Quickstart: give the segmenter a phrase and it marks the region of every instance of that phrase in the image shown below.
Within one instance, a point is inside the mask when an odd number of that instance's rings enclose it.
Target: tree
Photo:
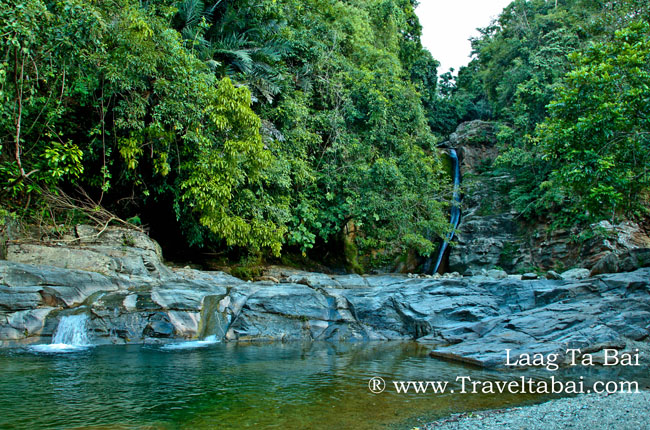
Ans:
[[[174,211],[189,243],[197,245],[219,242],[257,250],[265,248],[279,254],[284,234],[283,203],[267,193],[268,171],[275,158],[262,142],[259,117],[252,111],[250,92],[244,87],[237,88],[228,78],[220,79],[169,24],[175,10],[164,4],[142,4],[138,1],[124,0],[109,3],[72,0],[48,3],[37,0],[27,0],[16,3],[2,2],[2,52],[7,53],[0,70],[2,78],[2,114],[0,121],[3,153],[0,162],[0,176],[4,189],[16,198],[30,197],[40,187],[50,188],[83,185],[120,211],[119,201],[132,193],[131,204],[144,206],[155,198],[169,212]]]
[[[558,88],[554,99],[549,106],[549,118],[539,126],[537,134],[544,157],[553,167],[549,180],[541,185],[554,200],[560,200],[565,212],[586,220],[613,219],[620,215],[626,218],[646,214],[650,181],[648,170],[650,166],[650,25],[645,21],[638,21],[616,32],[612,41],[596,43],[583,52],[570,56],[576,67],[567,74],[564,84]]]

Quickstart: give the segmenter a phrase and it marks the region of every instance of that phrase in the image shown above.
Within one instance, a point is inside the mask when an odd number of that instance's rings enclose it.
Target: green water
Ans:
[[[148,428],[153,429],[351,429],[410,428],[417,423],[416,416],[431,419],[455,412],[484,408],[500,407],[540,399],[531,396],[462,394],[398,394],[388,389],[383,394],[372,394],[368,388],[368,380],[375,375],[387,380],[454,380],[459,375],[468,375],[475,379],[501,379],[505,374],[466,367],[432,359],[427,356],[428,348],[412,343],[332,344],[326,343],[278,344],[219,344],[192,350],[165,351],[153,346],[98,346],[84,351],[65,354],[39,354],[23,349],[0,350],[0,429],[76,428],[97,429]]]

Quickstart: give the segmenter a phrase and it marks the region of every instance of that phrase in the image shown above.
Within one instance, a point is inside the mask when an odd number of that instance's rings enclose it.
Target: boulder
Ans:
[[[590,276],[595,276],[600,274],[609,273],[614,273],[618,272],[619,259],[617,255],[613,252],[609,252],[596,263],[590,272]]]
[[[629,272],[645,267],[650,267],[650,248],[637,248],[618,254],[611,252],[607,254],[598,261],[591,270],[590,275],[593,276],[606,273]]]
[[[146,336],[158,338],[169,338],[173,336],[174,332],[174,327],[171,323],[166,315],[161,313],[157,313],[150,320],[149,324],[144,328],[143,333]]]
[[[552,270],[549,270],[546,275],[546,279],[553,280],[561,280],[563,279],[561,275],[558,273]]]
[[[46,265],[62,268],[95,272],[106,275],[151,278],[160,279],[172,277],[172,273],[162,262],[162,252],[160,246],[144,233],[124,228],[110,227],[103,231],[90,226],[79,225],[75,229],[76,235],[72,242],[64,244],[56,243],[47,244],[13,243],[7,245],[7,260],[20,263]]]
[[[487,276],[493,279],[504,279],[508,277],[508,273],[503,270],[497,269],[487,270]]]
[[[590,272],[588,269],[580,268],[576,268],[565,271],[559,276],[565,280],[576,280],[588,278],[590,276]]]
[[[630,250],[624,253],[619,257],[618,272],[627,272],[636,270],[640,268],[650,267],[650,248],[643,248],[641,249],[636,249]]]

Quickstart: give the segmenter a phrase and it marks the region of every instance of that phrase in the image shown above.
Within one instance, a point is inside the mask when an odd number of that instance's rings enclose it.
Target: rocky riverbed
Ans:
[[[513,357],[525,353],[559,353],[561,357],[567,348],[576,348],[595,355],[607,348],[621,351],[646,350],[650,333],[650,267],[627,273],[606,274],[578,280],[523,280],[513,276],[497,279],[488,276],[434,278],[399,275],[364,276],[352,275],[329,275],[277,268],[259,282],[246,282],[221,272],[205,272],[189,269],[171,269],[161,264],[159,248],[144,236],[115,230],[97,243],[91,241],[71,247],[13,245],[8,254],[11,261],[0,261],[0,340],[3,346],[49,342],[62,316],[79,313],[88,314],[92,343],[142,343],[201,338],[211,335],[230,341],[274,341],[307,340],[347,341],[412,339],[430,344],[434,356],[494,367],[503,366],[505,350],[510,349]]]
[[[487,430],[510,429],[546,430],[565,429],[583,429],[587,428],[597,430],[603,429],[632,430],[647,428],[647,406],[650,401],[650,392],[646,391],[635,393],[599,394],[582,395],[577,397],[553,400],[539,405],[520,407],[503,410],[480,411],[475,413],[455,415],[433,423],[423,426],[421,430]]]

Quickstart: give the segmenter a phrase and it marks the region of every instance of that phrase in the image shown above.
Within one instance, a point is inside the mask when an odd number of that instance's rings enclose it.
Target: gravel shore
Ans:
[[[426,425],[420,428],[424,430],[476,430],[507,429],[511,430],[520,429],[532,430],[581,429],[598,430],[602,429],[615,430],[650,429],[650,392],[645,391],[638,393],[621,393],[608,395],[598,394],[591,394],[570,398],[557,399],[537,405],[499,410],[482,411],[466,414],[455,415]]]

